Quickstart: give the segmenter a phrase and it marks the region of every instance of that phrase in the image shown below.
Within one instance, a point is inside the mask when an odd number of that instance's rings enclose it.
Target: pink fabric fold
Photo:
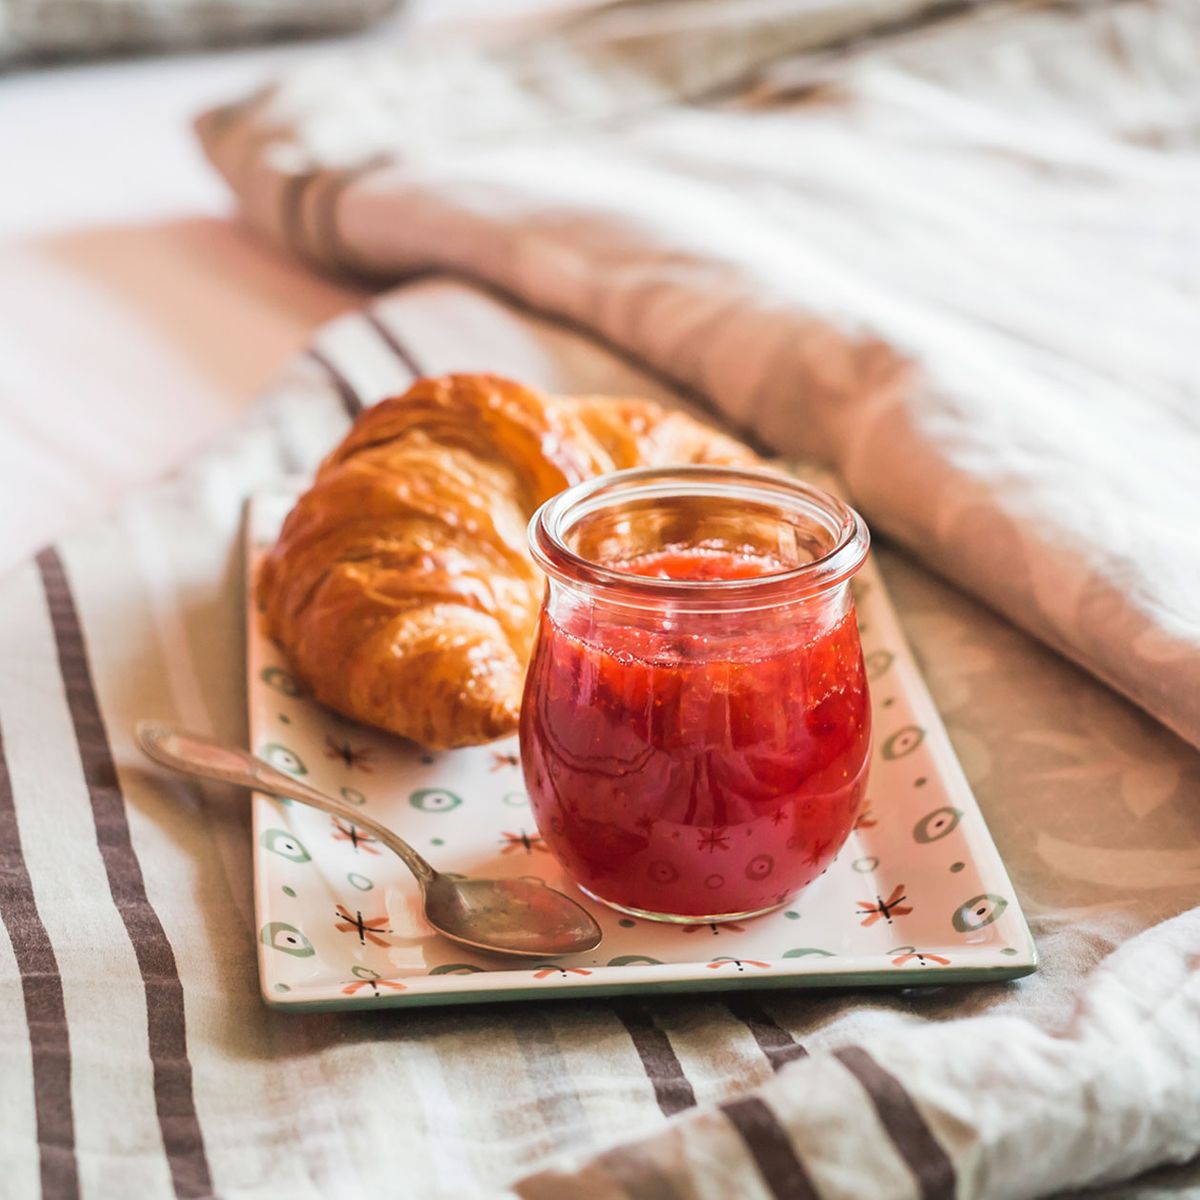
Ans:
[[[1200,380],[1191,339],[1200,271],[1200,165],[1187,75],[1163,46],[1200,56],[1200,22],[1182,4],[994,15],[884,42],[843,62],[845,48],[775,66],[771,47],[803,47],[807,4],[771,6],[771,21],[741,22],[698,0],[690,9],[714,19],[687,38],[688,70],[667,26],[577,22],[550,38],[498,52],[404,52],[305,67],[243,103],[207,114],[198,124],[206,152],[233,188],[250,223],[319,267],[388,281],[430,269],[458,272],[595,332],[710,400],[733,426],[780,452],[824,460],[843,476],[872,525],[1200,746]],[[680,97],[724,95],[738,79],[760,99],[755,107],[685,105]],[[809,102],[760,103],[770,93],[808,88]],[[813,80],[836,82],[813,96]]]

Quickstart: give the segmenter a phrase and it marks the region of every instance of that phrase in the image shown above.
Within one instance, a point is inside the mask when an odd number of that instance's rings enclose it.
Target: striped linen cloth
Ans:
[[[678,401],[660,377],[606,351],[568,326],[448,281],[426,281],[328,326],[234,437],[108,519],[48,549],[0,583],[0,1191],[11,1197],[276,1197],[771,1198],[1035,1196],[1186,1160],[1200,1150],[1200,911],[1185,913],[1200,871],[1199,757],[1098,684],[887,549],[880,553],[890,588],[1027,907],[1045,960],[1042,973],[1018,984],[866,995],[783,993],[296,1016],[267,1010],[257,998],[247,797],[157,772],[133,748],[132,722],[151,713],[236,741],[246,738],[239,526],[245,496],[287,474],[311,470],[361,407],[405,386],[415,373],[491,367],[555,390],[632,392]],[[1129,835],[1134,813],[1152,819],[1153,839]]]

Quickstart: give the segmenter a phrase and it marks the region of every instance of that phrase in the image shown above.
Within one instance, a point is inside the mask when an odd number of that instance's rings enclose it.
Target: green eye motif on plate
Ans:
[[[353,975],[358,978],[366,980],[377,980],[381,978],[378,972],[369,967],[362,965],[354,965],[351,969]]]
[[[483,968],[471,964],[457,963],[441,964],[429,971],[429,975],[465,975],[482,972]]]
[[[608,962],[607,966],[650,965],[660,965],[662,961],[652,957],[640,955],[624,955],[615,957]]]
[[[278,743],[269,743],[261,749],[260,756],[276,768],[289,774],[300,776],[307,774],[307,769],[300,757],[288,748]]]
[[[361,891],[368,891],[374,888],[374,882],[367,877],[359,873],[352,872],[347,875],[348,882],[357,889]]]
[[[514,807],[526,807],[529,803],[528,797],[525,792],[518,791],[514,791],[505,794],[502,798],[502,802],[506,805]]]
[[[286,671],[276,667],[267,667],[261,673],[261,679],[269,687],[291,698],[299,698],[304,694],[302,686],[296,678]]]
[[[894,661],[894,655],[886,650],[876,650],[867,655],[864,661],[869,681],[875,681],[886,673]]]
[[[934,810],[918,821],[913,830],[913,837],[919,843],[927,844],[941,839],[949,835],[958,825],[962,816],[962,811],[948,805]]]
[[[283,922],[271,922],[264,926],[260,934],[260,940],[263,944],[297,957],[309,957],[315,955],[315,950],[305,935],[294,926]]]
[[[804,947],[802,948],[796,948],[786,951],[782,957],[787,958],[797,958],[810,956],[831,957],[836,956],[831,952],[820,948]]]
[[[302,843],[291,834],[281,829],[268,829],[261,835],[260,842],[265,849],[297,863],[309,862],[312,858]]]
[[[993,894],[982,894],[973,898],[958,908],[954,913],[952,919],[953,927],[958,931],[964,933],[976,931],[994,923],[1003,913],[1007,907],[1008,901],[1003,897]]]
[[[340,793],[343,799],[350,803],[360,806],[366,803],[366,796],[360,790],[346,786],[340,788]]]
[[[431,813],[441,813],[450,811],[462,804],[462,799],[458,795],[443,788],[423,788],[413,792],[410,797],[411,805],[421,811]]]
[[[925,736],[925,730],[913,724],[902,728],[888,738],[883,744],[882,753],[885,759],[894,760],[905,756],[913,752],[921,743]]]

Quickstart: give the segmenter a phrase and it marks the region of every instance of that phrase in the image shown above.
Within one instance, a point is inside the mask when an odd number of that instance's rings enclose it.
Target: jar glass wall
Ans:
[[[865,792],[871,713],[849,581],[867,556],[868,534],[860,516],[837,499],[785,476],[720,467],[639,468],[577,485],[542,506],[530,524],[531,549],[550,579],[527,679],[521,722],[522,761],[535,818],[547,845],[583,889],[611,906],[648,918],[690,921],[730,920],[778,908],[825,870],[852,828]]]

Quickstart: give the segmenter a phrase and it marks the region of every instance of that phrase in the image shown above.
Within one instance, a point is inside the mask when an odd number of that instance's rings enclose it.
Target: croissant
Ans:
[[[540,503],[581,479],[629,466],[698,463],[753,465],[759,461],[747,448],[692,419],[642,399],[548,397],[495,375],[460,374],[419,380],[405,393],[367,409],[320,467],[313,484],[293,508],[257,579],[257,597],[268,633],[284,648],[297,675],[321,702],[350,717],[438,750],[485,742],[516,730],[524,675],[545,580],[526,551],[526,524]]]

